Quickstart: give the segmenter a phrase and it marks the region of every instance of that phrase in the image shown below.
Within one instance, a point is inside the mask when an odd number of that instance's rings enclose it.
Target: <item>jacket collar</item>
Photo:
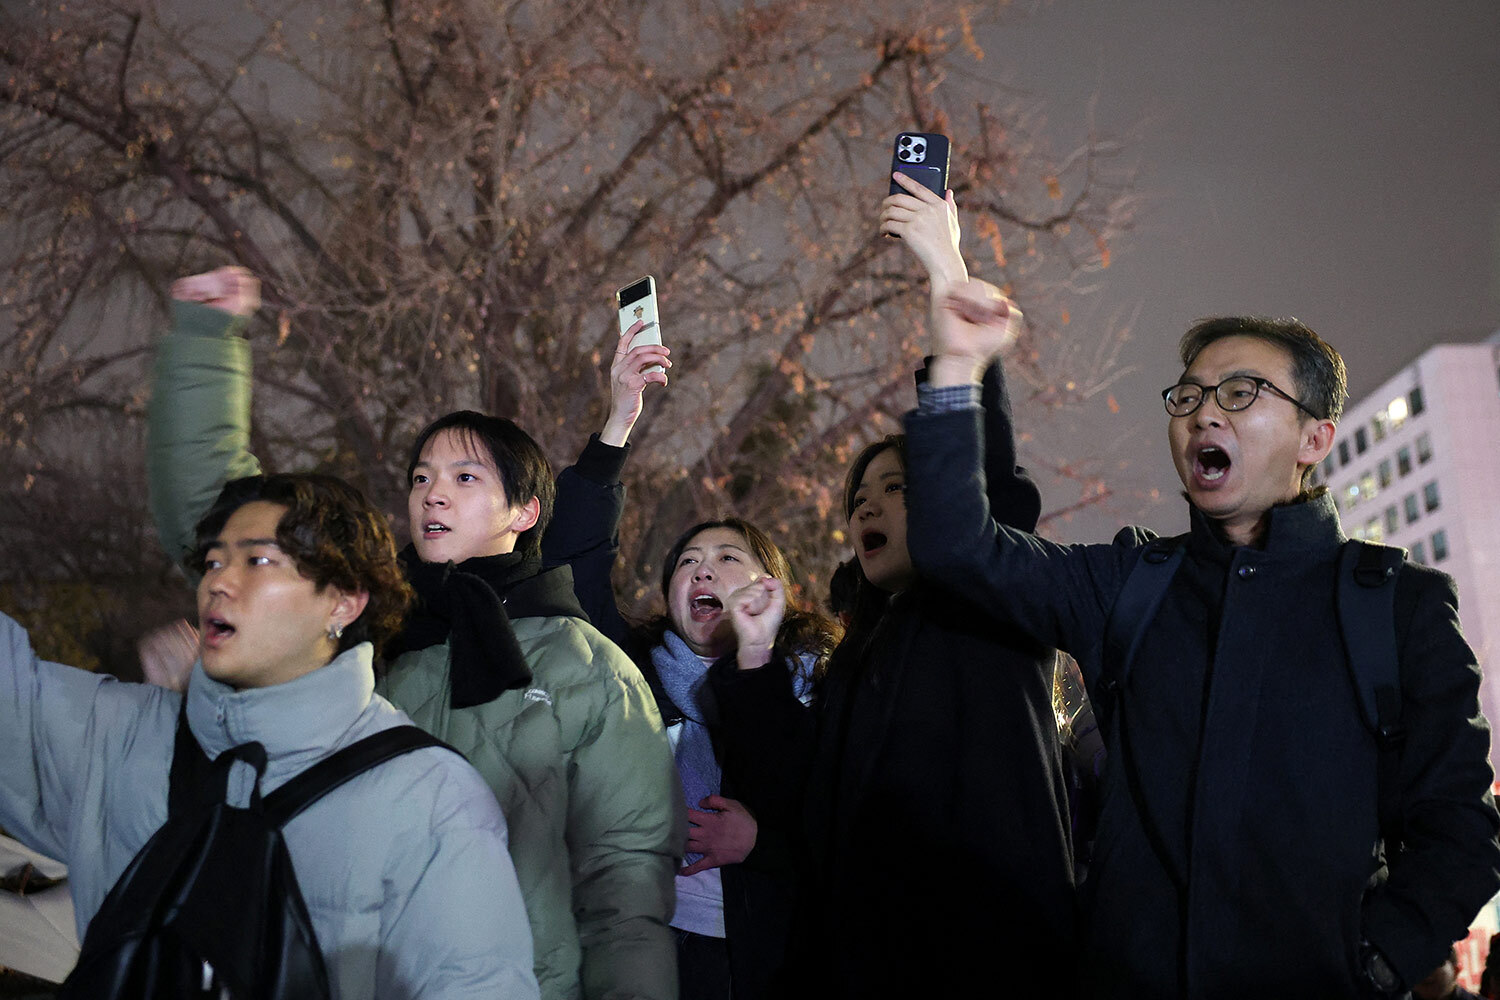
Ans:
[[[200,660],[194,667],[187,691],[188,724],[204,752],[212,759],[233,746],[252,741],[263,744],[270,762],[278,762],[297,770],[324,756],[356,722],[372,701],[374,685],[371,644],[362,643],[337,656],[333,661],[295,680],[270,687],[238,690],[211,678],[204,671]]]
[[[504,596],[507,612],[512,620],[531,617],[548,617],[567,616],[589,621],[575,594],[574,580],[571,565],[563,565],[547,569],[517,585]]]
[[[1336,506],[1330,493],[1324,490],[1317,495],[1272,507],[1262,550],[1275,555],[1308,555],[1337,550],[1345,540]],[[1197,508],[1190,504],[1192,546],[1202,552],[1227,558],[1234,547],[1227,541],[1217,523]]]

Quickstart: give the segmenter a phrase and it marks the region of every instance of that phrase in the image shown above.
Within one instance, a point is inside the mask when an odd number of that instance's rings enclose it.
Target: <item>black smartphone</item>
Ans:
[[[906,174],[936,193],[940,197],[944,197],[948,186],[950,148],[948,139],[945,135],[915,132],[904,132],[897,135],[894,143],[891,171]],[[893,178],[890,182],[890,194],[904,193]]]
[[[653,277],[649,275],[617,290],[616,297],[619,326],[622,336],[636,321],[642,321],[647,325],[632,338],[630,348],[645,344],[662,344],[656,290]],[[645,371],[654,372],[665,371],[662,365],[651,365]]]

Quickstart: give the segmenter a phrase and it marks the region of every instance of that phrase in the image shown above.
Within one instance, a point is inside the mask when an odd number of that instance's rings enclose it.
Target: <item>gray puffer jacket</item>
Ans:
[[[283,832],[338,1000],[378,998],[537,998],[528,922],[507,848],[507,826],[493,797],[475,770],[450,751],[430,747],[393,759],[330,792],[288,823]],[[68,862],[80,939],[107,892],[134,856],[166,818],[169,772],[181,695],[151,686],[130,684],[38,659],[20,625],[0,614],[0,824],[27,845]],[[259,787],[264,795],[343,746],[409,720],[374,692],[370,645],[364,643],[298,680],[266,688],[237,691],[210,678],[196,665],[186,696],[189,727],[210,759],[247,740],[263,743],[269,760]],[[230,775],[229,802],[247,802],[255,772],[239,761]]]

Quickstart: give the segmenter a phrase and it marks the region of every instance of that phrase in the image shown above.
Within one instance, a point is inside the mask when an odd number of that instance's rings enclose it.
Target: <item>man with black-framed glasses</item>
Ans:
[[[1393,632],[1398,684],[1384,689],[1400,711],[1400,727],[1370,727],[1361,711],[1361,668],[1349,660],[1339,618],[1345,540],[1331,496],[1306,480],[1333,445],[1345,397],[1344,362],[1327,343],[1298,321],[1234,316],[1200,322],[1181,341],[1182,375],[1164,393],[1169,449],[1189,502],[1190,532],[1171,541],[1128,527],[1109,545],[1061,545],[995,523],[985,503],[984,439],[976,405],[978,374],[1019,332],[1020,314],[995,289],[973,281],[934,302],[934,358],[918,411],[908,416],[908,542],[917,574],[1037,641],[1075,655],[1101,716],[1109,747],[1095,855],[1084,897],[1091,910],[1085,995],[1115,998],[1306,998],[1398,996],[1438,965],[1500,883],[1500,825],[1489,790],[1488,731],[1478,707],[1479,670],[1459,628],[1451,578],[1409,563],[1371,582],[1390,596],[1384,612],[1351,627]],[[1152,578],[1152,600],[1138,599]]]

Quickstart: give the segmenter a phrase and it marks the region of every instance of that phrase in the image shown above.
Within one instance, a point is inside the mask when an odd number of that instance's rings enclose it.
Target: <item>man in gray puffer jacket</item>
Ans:
[[[80,938],[115,880],[167,817],[169,774],[183,697],[190,731],[210,759],[243,742],[260,742],[268,760],[258,786],[263,795],[345,746],[410,720],[374,692],[372,649],[394,629],[408,601],[385,520],[350,487],[329,477],[278,476],[233,484],[200,526],[198,606],[204,642],[185,695],[38,660],[21,625],[0,614],[0,823],[26,845],[67,861]],[[427,747],[389,760],[331,791],[285,825],[284,836],[337,1000],[380,998],[537,998],[528,921],[508,852],[505,820],[480,776],[455,753]],[[248,803],[256,772],[240,759],[229,773],[228,803]]]

